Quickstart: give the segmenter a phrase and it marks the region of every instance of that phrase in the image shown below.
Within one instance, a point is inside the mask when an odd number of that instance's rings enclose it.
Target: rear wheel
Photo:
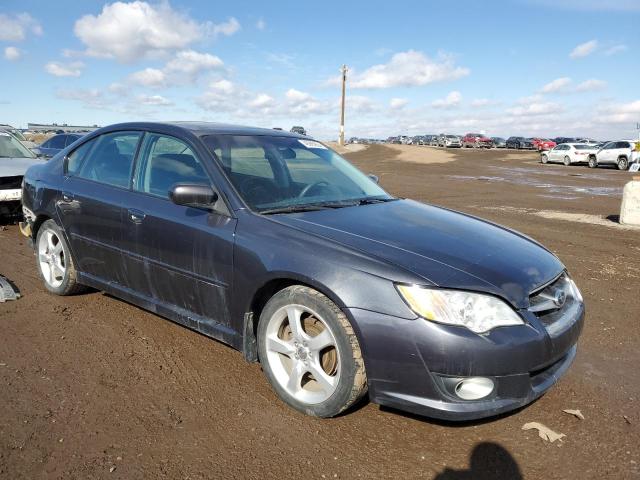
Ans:
[[[596,168],[598,165],[597,159],[596,159],[595,155],[591,155],[589,158],[588,163],[589,168]]]
[[[57,295],[71,295],[79,293],[87,288],[77,282],[77,273],[67,244],[61,230],[53,220],[47,220],[41,226],[38,231],[36,239],[36,250],[38,270],[47,290]]]
[[[546,154],[542,154],[541,157],[541,161],[543,164],[547,164],[548,162],[548,156]]]
[[[617,162],[617,166],[619,170],[627,170],[629,166],[629,163],[627,158],[625,157],[619,157]]]
[[[565,156],[563,160],[564,165],[566,166],[570,166],[571,164],[571,160],[569,156]]]
[[[320,293],[308,287],[298,285],[281,290],[268,301],[260,316],[258,328],[258,352],[264,372],[276,393],[290,406],[308,415],[320,417],[334,417],[350,407],[365,394],[367,389],[365,368],[358,340],[346,316],[332,301]]]

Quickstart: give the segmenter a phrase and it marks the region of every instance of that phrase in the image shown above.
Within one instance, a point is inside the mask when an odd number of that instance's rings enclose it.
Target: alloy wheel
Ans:
[[[48,229],[39,237],[38,248],[38,256],[39,264],[43,277],[49,286],[56,288],[60,287],[64,280],[66,272],[66,267],[65,254],[61,240],[54,231]]]
[[[335,391],[338,385],[340,376],[340,365],[338,348],[335,336],[328,325],[318,313],[303,305],[293,304],[282,307],[276,311],[269,320],[266,329],[266,344],[267,360],[276,380],[287,393],[297,400],[309,404],[317,404],[326,401]]]

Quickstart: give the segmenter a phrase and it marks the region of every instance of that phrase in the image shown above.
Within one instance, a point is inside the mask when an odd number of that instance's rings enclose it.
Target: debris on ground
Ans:
[[[574,416],[581,420],[584,420],[585,418],[583,414],[582,414],[580,410],[564,409],[563,412]]]
[[[631,421],[627,415],[623,415],[623,417],[625,421],[627,424],[631,424]]]
[[[17,300],[21,296],[19,292],[4,276],[0,275],[0,302],[3,302],[11,300]]]
[[[555,432],[544,425],[540,423],[536,422],[530,422],[525,424],[522,428],[522,430],[527,430],[534,429],[538,430],[539,437],[546,441],[553,443],[557,440],[563,441],[561,439],[567,435]]]

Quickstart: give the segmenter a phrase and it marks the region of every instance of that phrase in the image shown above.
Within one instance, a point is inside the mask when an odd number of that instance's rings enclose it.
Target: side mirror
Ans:
[[[379,177],[374,174],[368,174],[368,177],[377,184],[379,183]]]
[[[195,184],[183,184],[179,183],[172,186],[169,192],[169,197],[173,203],[180,205],[201,208],[211,207],[218,199],[218,195],[209,185]]]

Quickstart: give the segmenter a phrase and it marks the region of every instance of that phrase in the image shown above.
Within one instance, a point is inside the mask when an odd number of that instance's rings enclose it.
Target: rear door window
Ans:
[[[126,189],[129,185],[134,155],[141,136],[141,132],[116,132],[102,135],[96,138],[95,143],[90,153],[83,162],[77,174],[78,177]]]

